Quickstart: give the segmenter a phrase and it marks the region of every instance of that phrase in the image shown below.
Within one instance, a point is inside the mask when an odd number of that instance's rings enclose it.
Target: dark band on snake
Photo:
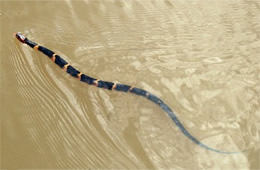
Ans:
[[[56,64],[61,68],[63,69],[69,74],[74,77],[79,79],[79,80],[88,84],[93,85],[97,87],[106,89],[132,93],[146,98],[154,103],[159,106],[162,110],[166,112],[171,119],[182,132],[185,136],[189,138],[191,141],[208,150],[213,151],[219,153],[231,154],[232,153],[241,153],[239,152],[233,152],[223,151],[216,149],[210,147],[204,144],[196,138],[190,133],[189,133],[183,125],[179,120],[175,114],[168,105],[167,105],[160,99],[156,96],[145,90],[136,87],[123,84],[104,81],[93,78],[87,75],[82,73],[69,64],[62,58],[58,55],[56,54],[52,51],[40,45],[39,45],[25,37],[24,35],[20,33],[16,33],[15,35],[17,39],[21,42],[26,44],[32,48],[41,52],[47,56]]]

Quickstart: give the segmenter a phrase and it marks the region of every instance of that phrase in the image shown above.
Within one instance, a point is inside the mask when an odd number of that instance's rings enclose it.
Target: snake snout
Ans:
[[[22,34],[23,33],[17,32],[15,35],[16,38],[23,43],[25,43],[25,41],[26,37]]]

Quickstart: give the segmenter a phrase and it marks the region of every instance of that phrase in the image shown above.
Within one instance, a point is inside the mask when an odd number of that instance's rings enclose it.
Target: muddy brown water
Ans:
[[[182,1],[172,0],[150,1],[132,0],[128,1],[118,0],[99,1],[94,0],[68,1],[1,1],[0,19],[1,23],[1,110],[1,168],[6,169],[30,168],[61,169],[76,168],[91,169],[259,169],[260,133],[260,4],[258,0],[238,0],[234,1],[216,0]],[[207,151],[190,141],[158,106],[143,98],[134,95],[100,89],[83,83],[71,77],[50,61],[47,57],[12,38],[14,32],[22,32],[30,39],[54,51],[79,70],[91,76],[99,79],[133,85],[147,90],[157,95],[171,107],[184,125],[192,134],[206,144],[214,148],[227,151],[249,150],[245,153],[228,155]]]

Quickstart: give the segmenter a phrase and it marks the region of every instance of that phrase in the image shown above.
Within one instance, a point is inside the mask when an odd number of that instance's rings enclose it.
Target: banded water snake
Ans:
[[[165,104],[161,99],[147,91],[136,87],[123,84],[110,82],[101,80],[94,78],[91,77],[82,73],[69,64],[62,58],[58,55],[52,51],[32,41],[27,38],[22,34],[19,32],[15,34],[15,36],[19,41],[25,44],[26,44],[32,48],[41,52],[46,55],[56,64],[63,69],[69,74],[74,77],[79,79],[79,80],[88,84],[93,85],[97,87],[106,89],[110,90],[114,90],[124,92],[132,93],[146,98],[151,101],[157,105],[168,114],[168,115],[171,119],[177,126],[182,132],[182,133],[192,141],[205,149],[219,153],[224,153],[228,154],[235,153],[241,153],[239,152],[233,152],[223,151],[216,149],[210,147],[204,144],[190,133],[189,133],[183,125],[179,120],[175,114],[168,105]]]

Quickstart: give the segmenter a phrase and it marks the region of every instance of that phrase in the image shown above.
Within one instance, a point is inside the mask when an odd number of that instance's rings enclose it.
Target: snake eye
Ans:
[[[17,33],[16,34],[16,38],[23,43],[25,43],[25,41],[26,37],[19,32]]]

